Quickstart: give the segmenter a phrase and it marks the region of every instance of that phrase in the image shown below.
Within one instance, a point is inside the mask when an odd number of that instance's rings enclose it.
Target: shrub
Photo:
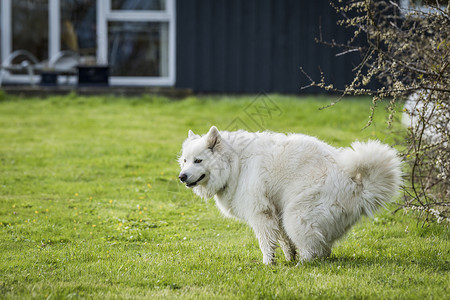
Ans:
[[[355,29],[353,37],[345,44],[322,41],[330,46],[342,48],[342,54],[357,51],[361,54],[361,62],[354,70],[354,80],[341,91],[342,95],[372,95],[374,108],[381,99],[390,99],[390,115],[388,123],[391,124],[396,110],[395,105],[408,98],[403,110],[404,122],[408,127],[404,156],[409,165],[409,179],[405,189],[404,201],[400,207],[419,211],[424,220],[434,220],[448,224],[450,220],[450,47],[450,4],[443,8],[437,1],[424,8],[411,8],[407,10],[400,8],[398,4],[392,1],[358,0],[332,3],[333,6],[343,17],[339,25]],[[327,83],[323,75],[320,82],[315,81],[306,74],[311,82],[309,86],[316,86],[331,91],[339,91],[333,85]],[[372,119],[373,111],[369,119],[369,126]],[[375,81],[377,87],[373,88]]]

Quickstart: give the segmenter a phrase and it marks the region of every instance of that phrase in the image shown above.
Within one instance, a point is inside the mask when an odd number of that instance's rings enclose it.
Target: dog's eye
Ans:
[[[184,163],[186,163],[186,159],[184,159]]]
[[[202,159],[195,159],[194,162],[195,163],[197,164],[202,162]]]

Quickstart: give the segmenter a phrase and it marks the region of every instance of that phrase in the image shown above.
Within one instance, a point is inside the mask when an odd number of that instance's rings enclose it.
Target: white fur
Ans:
[[[252,227],[259,242],[265,264],[274,263],[274,252],[277,245],[281,246],[287,260],[293,259],[297,249],[302,262],[317,257],[325,257],[330,254],[333,243],[364,215],[372,215],[377,208],[390,200],[398,190],[401,182],[401,163],[395,150],[377,141],[370,141],[366,143],[354,142],[351,148],[337,149],[313,137],[299,134],[288,135],[268,132],[252,133],[244,131],[228,132],[219,132],[214,125],[204,137],[196,135],[190,131],[189,136],[183,144],[182,154],[179,160],[181,168],[180,178],[187,184],[195,184],[193,191],[200,196],[207,199],[213,197],[219,209],[225,216],[237,218],[246,222]]]

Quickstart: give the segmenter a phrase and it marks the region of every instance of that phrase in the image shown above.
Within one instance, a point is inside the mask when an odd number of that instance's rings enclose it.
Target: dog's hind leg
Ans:
[[[291,261],[295,259],[296,254],[296,250],[295,246],[291,241],[284,230],[280,230],[279,242],[280,246],[284,253],[286,260],[287,261]]]
[[[280,235],[280,231],[278,219],[271,209],[267,209],[256,213],[249,219],[249,224],[253,229],[259,242],[260,248],[263,254],[263,264],[274,264],[274,256],[278,238]]]
[[[315,215],[313,218],[313,213],[304,208],[297,208],[292,207],[287,209],[283,216],[283,224],[287,234],[296,247],[299,253],[299,258],[301,262],[309,261],[315,258],[321,258],[329,256],[331,252],[331,245],[327,243],[326,238],[321,231]]]

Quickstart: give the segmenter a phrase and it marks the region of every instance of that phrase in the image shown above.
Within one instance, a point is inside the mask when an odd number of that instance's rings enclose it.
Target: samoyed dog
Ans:
[[[401,183],[401,162],[395,150],[377,141],[354,142],[351,148],[337,149],[313,137],[300,134],[284,134],[268,132],[253,133],[241,130],[233,132],[221,131],[213,126],[206,135],[200,136],[190,131],[182,146],[182,153],[179,159],[181,169],[179,179],[201,197],[207,199],[214,197],[217,206],[225,216],[237,218],[248,223],[254,231],[259,242],[264,264],[274,264],[274,255],[277,244],[281,247],[287,260],[295,259],[298,252],[300,262],[329,256],[333,243],[364,215],[372,216],[376,209],[390,201],[398,190]]]

